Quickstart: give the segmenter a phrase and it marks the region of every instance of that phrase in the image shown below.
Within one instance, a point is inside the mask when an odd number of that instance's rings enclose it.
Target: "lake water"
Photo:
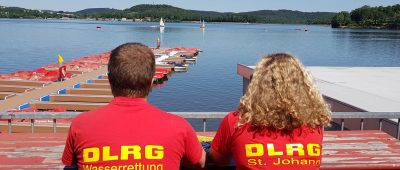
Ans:
[[[150,46],[155,46],[157,37],[161,37],[163,47],[185,46],[201,48],[204,52],[200,53],[196,64],[191,66],[188,72],[176,74],[160,89],[154,89],[149,98],[150,102],[163,109],[170,111],[229,111],[235,109],[242,93],[242,77],[236,74],[236,67],[238,63],[249,65],[254,65],[262,55],[275,52],[289,52],[295,54],[306,66],[400,66],[400,31],[377,30],[333,29],[328,26],[254,24],[207,24],[207,29],[203,31],[199,29],[199,24],[187,23],[167,23],[164,32],[154,27],[159,23],[136,23],[114,22],[53,20],[20,20],[0,19],[0,73],[6,73],[18,70],[31,70],[57,61],[57,54],[62,54],[65,60],[108,51],[123,43],[130,42],[140,42]],[[101,26],[102,30],[96,30],[96,26]]]

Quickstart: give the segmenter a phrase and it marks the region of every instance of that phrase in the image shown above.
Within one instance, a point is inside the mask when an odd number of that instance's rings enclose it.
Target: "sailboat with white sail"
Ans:
[[[205,23],[205,21],[203,20],[201,21],[202,25],[200,27],[201,29],[205,29],[206,28]]]
[[[162,17],[160,20],[160,26],[161,28],[165,27],[165,24]]]

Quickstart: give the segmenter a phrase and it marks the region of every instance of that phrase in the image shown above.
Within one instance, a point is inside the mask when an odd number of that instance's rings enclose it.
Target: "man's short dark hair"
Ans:
[[[146,46],[140,43],[126,43],[116,48],[111,52],[110,59],[108,65],[108,77],[114,97],[122,96],[129,97],[146,97],[149,93],[151,89],[151,83],[152,83],[155,70],[155,58],[153,52]]]

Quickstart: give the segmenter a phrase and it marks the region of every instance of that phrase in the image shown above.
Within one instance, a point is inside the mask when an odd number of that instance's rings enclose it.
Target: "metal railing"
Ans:
[[[16,113],[12,112],[4,112],[0,114],[0,119],[8,120],[8,132],[12,134],[12,124],[13,120],[18,120],[25,119],[30,120],[31,128],[31,132],[35,134],[35,120],[41,120],[45,119],[48,120],[52,120],[53,132],[56,133],[57,131],[57,119],[68,119],[73,118],[81,112],[20,112]],[[396,138],[399,139],[400,137],[400,112],[332,112],[332,119],[339,119],[342,121],[340,123],[341,131],[343,131],[345,127],[344,119],[360,119],[360,130],[364,130],[364,119],[379,119],[379,130],[382,130],[382,121],[389,119],[397,119],[397,131]],[[225,117],[228,112],[171,112],[171,113],[182,117],[186,119],[202,119],[203,123],[203,131],[205,132],[207,128],[207,119],[220,119]]]

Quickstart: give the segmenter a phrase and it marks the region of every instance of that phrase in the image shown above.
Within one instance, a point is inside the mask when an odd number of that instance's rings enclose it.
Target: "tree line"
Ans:
[[[271,23],[294,24],[330,24],[331,18],[337,13],[319,12],[314,13],[310,12],[304,12],[288,10],[264,10],[258,11],[237,13],[227,12],[224,13],[211,11],[204,11],[188,10],[167,5],[151,5],[143,4],[141,5],[137,5],[127,9],[119,11],[109,12],[103,13],[99,11],[95,13],[81,15],[82,18],[113,18],[142,19],[146,18],[155,21],[162,17],[170,21],[195,21],[204,20],[208,22],[238,22],[247,23],[245,22],[254,23]]]
[[[349,13],[345,11],[339,13],[332,18],[331,24],[333,28],[341,28],[345,27],[358,28],[371,28],[394,29],[400,29],[400,4],[384,7],[381,6],[377,7],[364,6],[360,8],[354,10]]]
[[[63,15],[56,12],[48,11],[33,10],[15,7],[8,7],[0,6],[0,18],[25,18],[29,19],[40,18],[59,18],[63,17]]]
[[[317,12],[304,12],[288,10],[264,10],[240,13],[204,11],[188,10],[168,5],[153,5],[143,4],[131,7],[124,10],[111,9],[107,8],[97,9],[88,9],[75,12],[71,12],[40,10],[33,10],[15,7],[8,7],[0,6],[0,18],[59,18],[66,17],[84,19],[120,19],[124,18],[129,19],[141,19],[145,21],[157,21],[162,17],[170,22],[191,21],[197,21],[204,20],[208,22],[229,22],[270,23],[293,24],[331,24],[333,28],[347,27],[356,28],[373,28],[400,29],[400,4],[384,7],[381,6],[377,7],[364,6],[349,12],[344,11],[339,13]]]
[[[124,10],[111,9],[107,8],[99,8],[87,9],[75,12],[51,11],[43,11],[12,7],[0,7],[0,18],[60,18],[64,16],[72,18],[87,19],[96,19],[100,20],[105,19],[115,19],[119,20],[123,18],[130,19],[141,19],[145,21],[157,21],[162,17],[170,22],[191,21],[197,21],[204,20],[207,22],[221,22],[264,23],[298,24],[330,24],[331,18],[337,13],[315,13],[285,10],[265,10],[239,13],[225,12],[202,11],[188,10],[168,5],[153,5],[143,4],[131,7]]]

